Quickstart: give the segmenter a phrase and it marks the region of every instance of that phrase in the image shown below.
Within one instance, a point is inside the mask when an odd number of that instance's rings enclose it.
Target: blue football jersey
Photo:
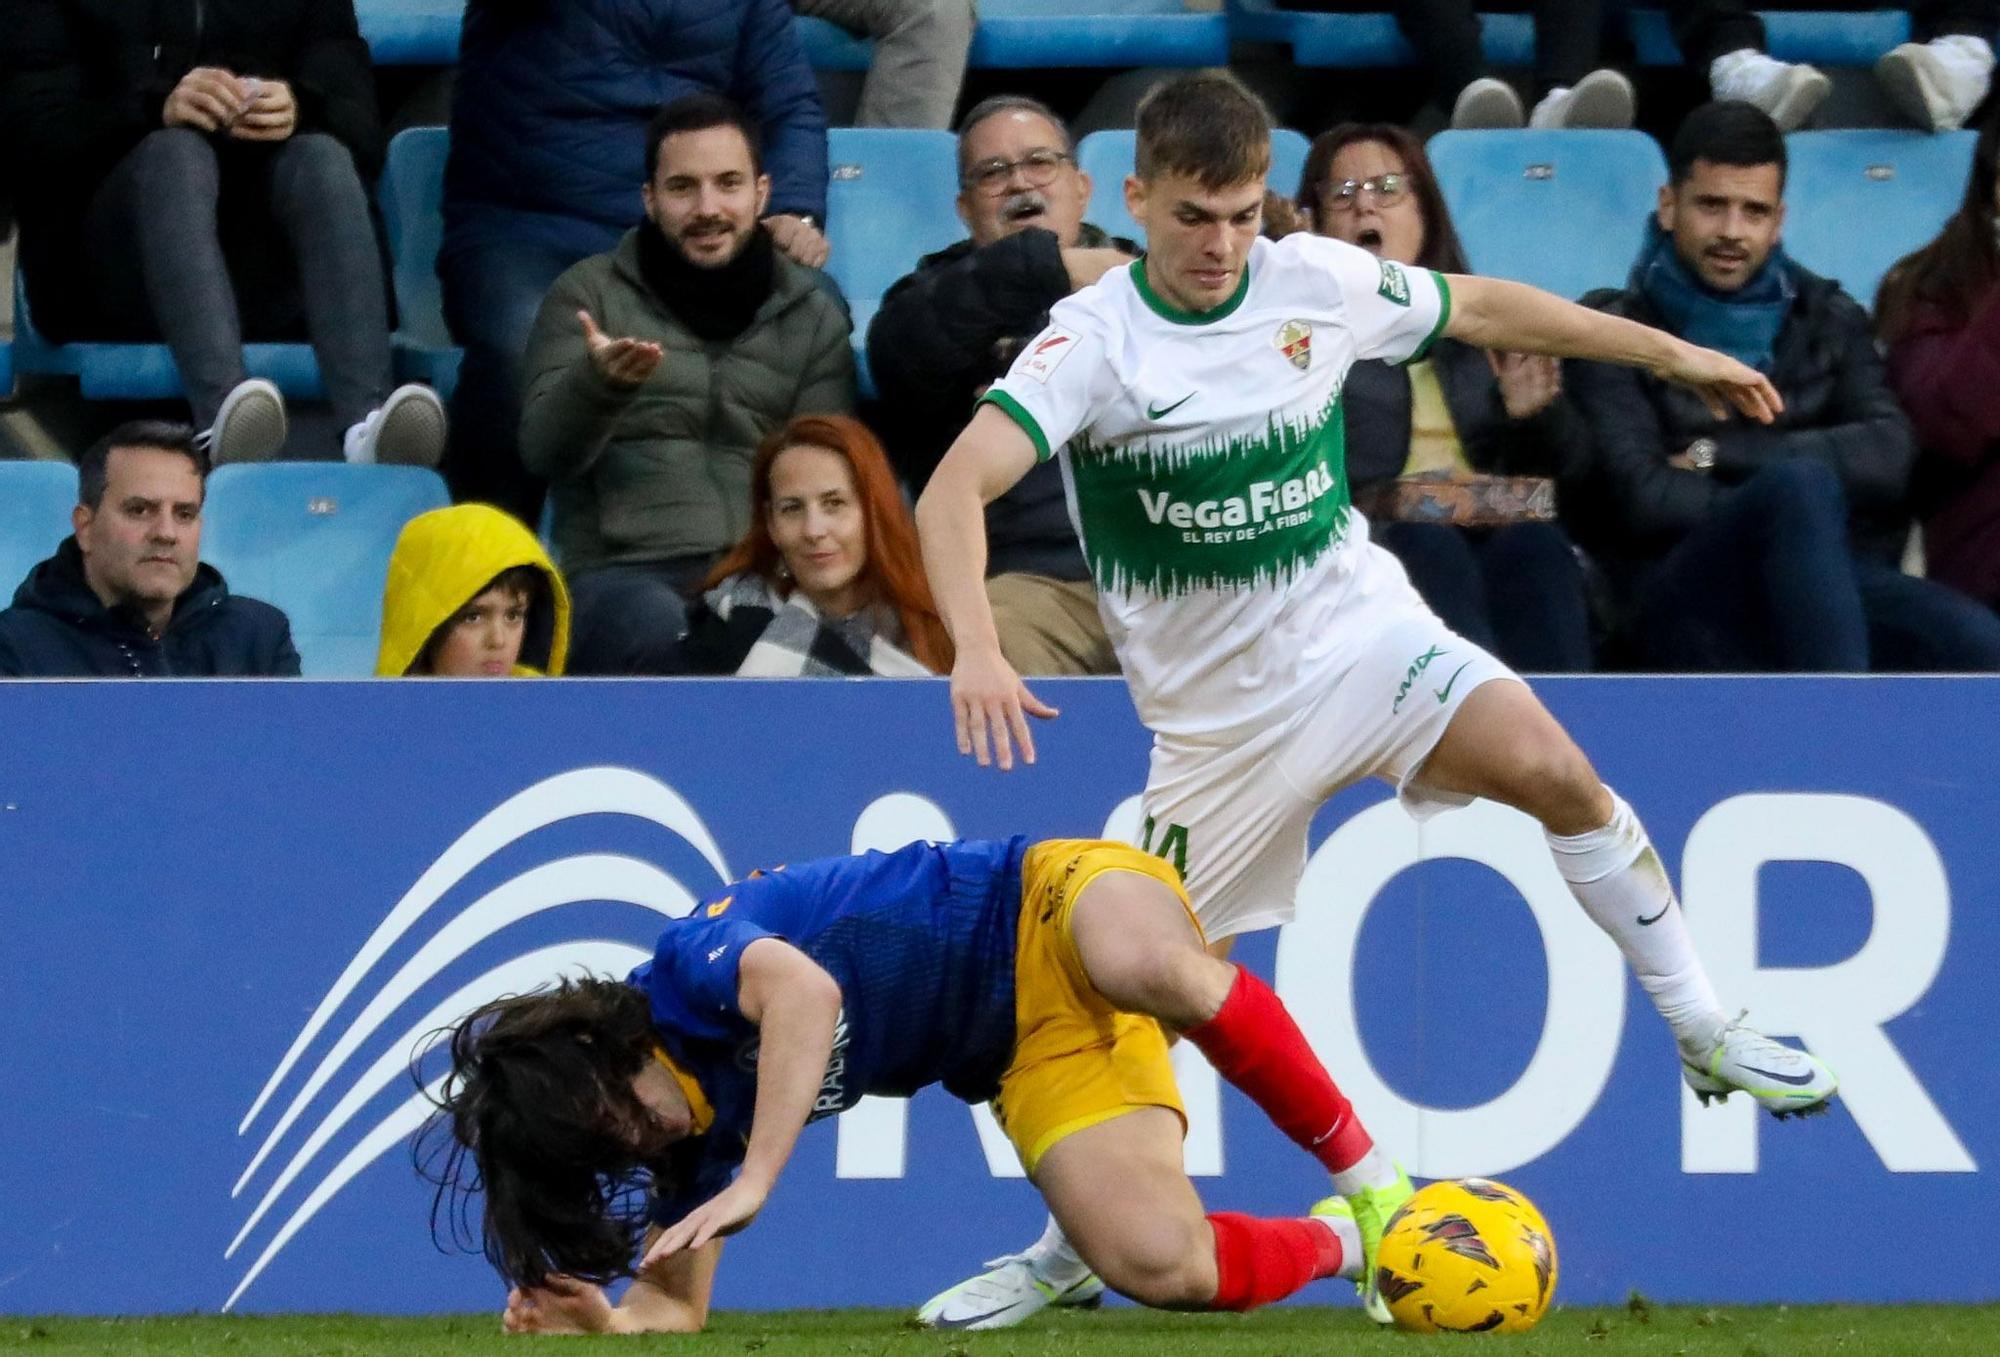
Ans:
[[[707,1132],[677,1147],[669,1162],[672,1181],[657,1182],[653,1219],[668,1225],[722,1189],[743,1158],[754,1109],[759,1032],[737,1005],[742,950],[759,938],[776,936],[799,948],[830,973],[841,989],[843,1006],[814,1119],[839,1113],[866,1095],[905,1096],[936,1081],[971,1103],[993,1097],[1014,1045],[1014,975],[1022,858],[1029,843],[1016,839],[912,845],[897,851],[818,860],[754,874],[705,898],[688,917],[667,924],[651,961],[633,970],[628,981],[646,993],[661,1046],[700,1085],[715,1114]]]

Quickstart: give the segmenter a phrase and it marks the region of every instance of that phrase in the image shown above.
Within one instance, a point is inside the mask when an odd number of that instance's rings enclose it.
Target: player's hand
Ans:
[[[728,1187],[662,1232],[642,1259],[641,1271],[684,1250],[691,1252],[701,1249],[713,1239],[738,1232],[753,1221],[767,1198],[768,1187],[748,1180],[746,1174],[740,1174]]]
[[[608,384],[622,390],[634,390],[644,383],[664,358],[662,345],[633,338],[614,338],[606,336],[597,326],[587,310],[578,310],[577,315],[583,329],[589,358],[598,375]]]
[[[997,650],[984,653],[960,650],[951,675],[951,694],[959,753],[973,755],[982,768],[997,762],[1002,771],[1012,769],[1016,743],[1024,763],[1035,763],[1034,745],[1024,713],[1044,719],[1056,717],[1059,711],[1036,698]]]
[[[275,78],[246,82],[254,87],[253,93],[236,119],[229,125],[228,134],[232,138],[249,141],[276,142],[289,138],[297,128],[298,106],[289,83]]]
[[[779,251],[804,267],[823,268],[830,256],[830,245],[823,233],[803,218],[792,214],[780,214],[762,219],[772,236],[774,244]]]
[[[212,133],[227,127],[241,115],[249,99],[244,81],[225,68],[204,66],[192,69],[183,76],[165,100],[162,117],[163,127],[185,126],[198,131]]]
[[[1722,353],[1677,341],[1674,356],[1654,369],[1655,376],[1693,388],[1717,420],[1727,419],[1732,407],[1758,423],[1771,424],[1783,408],[1783,401],[1767,376]]]
[[[503,1330],[510,1334],[574,1334],[610,1332],[615,1327],[614,1309],[602,1287],[563,1276],[551,1276],[543,1287],[517,1288],[509,1293],[503,1317]]]

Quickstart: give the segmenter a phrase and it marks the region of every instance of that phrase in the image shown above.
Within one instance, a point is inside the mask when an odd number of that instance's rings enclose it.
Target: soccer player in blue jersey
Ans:
[[[1238,1311],[1283,1298],[1318,1277],[1356,1277],[1364,1251],[1347,1214],[1275,1220],[1204,1211],[1181,1165],[1185,1117],[1169,1062],[1167,1029],[1188,1039],[1290,1137],[1336,1174],[1373,1145],[1277,996],[1251,973],[1209,955],[1176,871],[1160,858],[1113,842],[1015,840],[930,844],[796,865],[733,884],[664,929],[653,958],[623,981],[581,979],[485,1005],[449,1033],[452,1067],[426,1135],[441,1138],[440,1195],[484,1194],[484,1251],[512,1287],[503,1321],[510,1332],[693,1332],[704,1325],[721,1239],[755,1219],[807,1122],[840,1112],[868,1094],[907,1095],[931,1083],[991,1106],[1035,1184],[1083,1257],[1108,1285],[1150,1306]],[[615,1306],[602,1284],[625,1274],[635,1279]]]

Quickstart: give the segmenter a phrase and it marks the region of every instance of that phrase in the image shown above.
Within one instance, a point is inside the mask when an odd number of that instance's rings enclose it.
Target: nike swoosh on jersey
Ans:
[[[1811,1084],[1817,1076],[1812,1070],[1800,1075],[1790,1075],[1746,1065],[1742,1067],[1746,1072],[1768,1078],[1791,1086],[1805,1086]]]
[[[1441,706],[1447,701],[1450,693],[1457,679],[1473,661],[1467,661],[1456,670],[1442,689],[1433,690],[1438,701]]]
[[[1653,916],[1638,916],[1636,922],[1641,926],[1650,926],[1658,922],[1672,908],[1673,902],[1671,897],[1667,904]]]
[[[1177,401],[1162,408],[1156,408],[1149,404],[1147,410],[1148,419],[1157,420],[1163,418],[1193,398],[1196,393],[1191,392]]]

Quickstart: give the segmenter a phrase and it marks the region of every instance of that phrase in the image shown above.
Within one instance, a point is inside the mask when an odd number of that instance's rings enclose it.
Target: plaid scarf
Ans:
[[[723,581],[703,597],[709,611],[722,623],[729,642],[723,658],[740,677],[825,677],[851,675],[932,676],[932,672],[897,644],[902,638],[900,620],[891,608],[870,606],[845,619],[822,615],[802,592],[781,596],[759,576],[742,574]]]

